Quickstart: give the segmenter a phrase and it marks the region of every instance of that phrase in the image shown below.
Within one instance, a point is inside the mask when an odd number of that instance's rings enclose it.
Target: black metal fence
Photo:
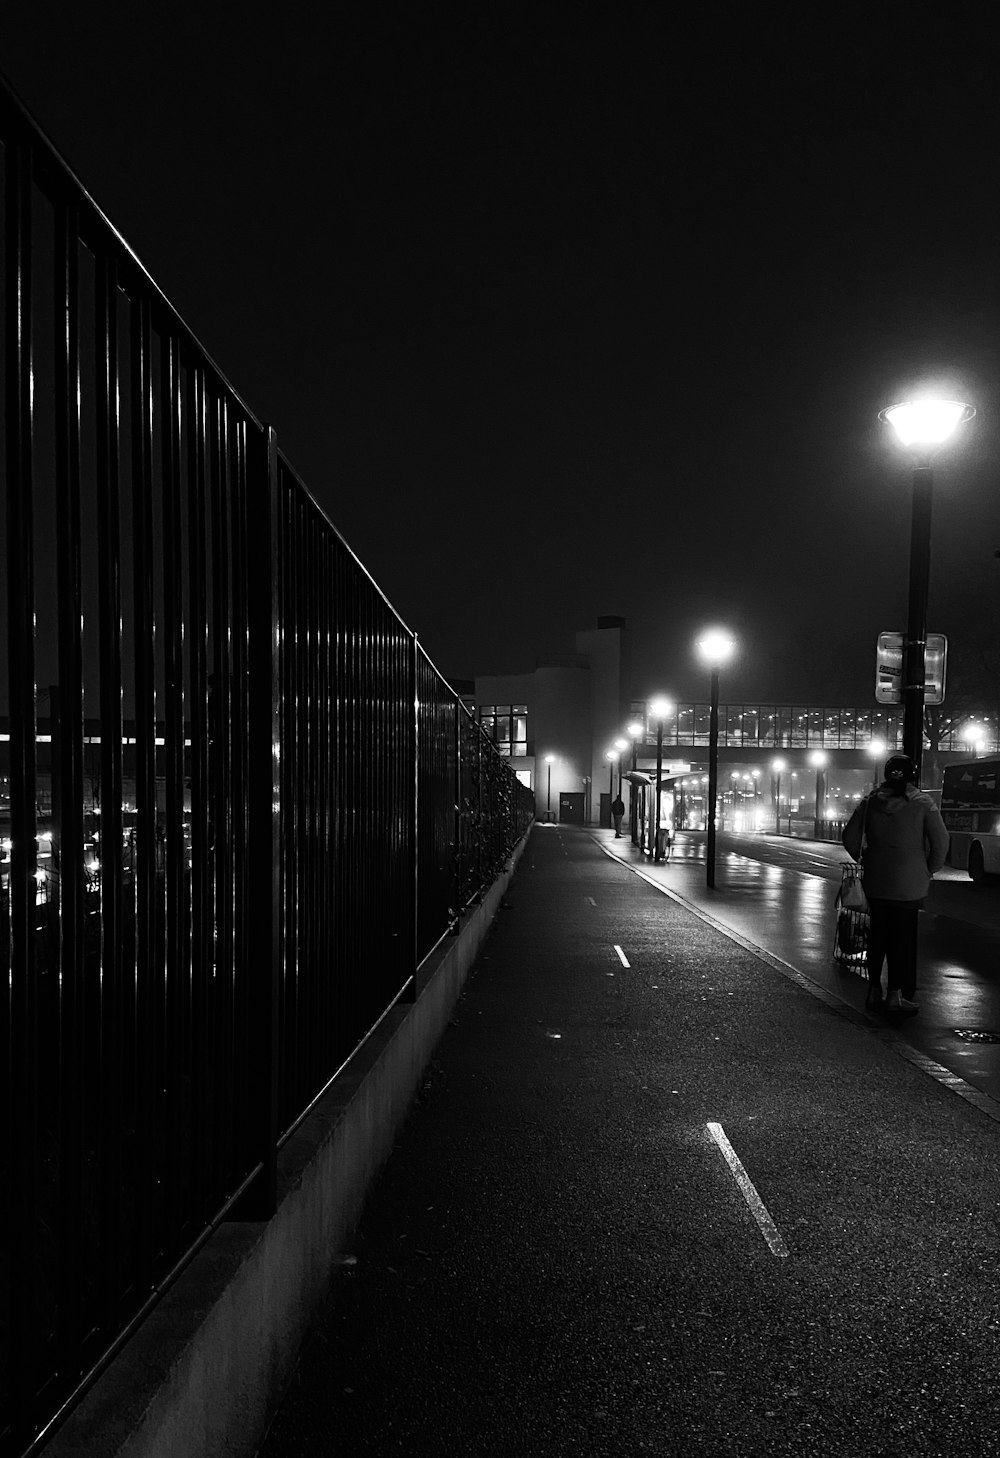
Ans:
[[[0,677],[0,967],[9,995],[0,1000],[7,1065],[0,1167],[0,1453],[32,1453],[223,1218],[265,1217],[273,1207],[277,1149],[390,1005],[412,994],[417,965],[493,880],[531,821],[532,801],[277,450],[274,434],[254,417],[15,100],[0,86],[0,181],[4,202],[0,442],[6,527],[0,621],[7,656]]]

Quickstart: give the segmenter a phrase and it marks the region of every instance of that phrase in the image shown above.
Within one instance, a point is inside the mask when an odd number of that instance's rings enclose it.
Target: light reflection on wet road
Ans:
[[[704,834],[679,832],[669,862],[654,868],[626,839],[618,842],[598,832],[602,845],[628,863],[639,865],[656,880],[861,1010],[865,998],[863,971],[834,960],[835,897],[846,852],[834,843],[796,841],[785,837],[719,835],[715,892],[706,889]],[[908,1043],[1000,1101],[1000,1044],[963,1041],[954,1030],[958,1028],[1000,1033],[1000,887],[976,888],[964,873],[946,869],[935,881],[919,925],[918,1016],[897,1026]]]

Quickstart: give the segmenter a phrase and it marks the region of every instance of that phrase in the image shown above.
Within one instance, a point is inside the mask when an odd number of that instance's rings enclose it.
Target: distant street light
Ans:
[[[931,463],[936,450],[950,438],[959,425],[975,416],[975,407],[955,400],[918,399],[883,409],[878,417],[892,425],[901,444],[910,450],[915,460],[912,490],[908,617],[903,659],[903,750],[916,764],[918,785],[923,749],[923,716],[925,692],[925,655],[927,632],[926,621],[930,571],[930,554],[933,477]]]
[[[618,790],[618,797],[621,798],[622,782],[622,765],[621,756],[629,747],[629,741],[623,737],[617,737],[614,742],[614,746],[619,753]]]
[[[828,756],[825,751],[815,750],[809,754],[809,763],[816,769],[814,835],[816,839],[821,838],[822,828],[822,807],[821,803],[824,787],[823,781],[824,777],[823,772],[824,767],[828,761]]]
[[[638,828],[639,818],[636,813],[636,802],[639,795],[638,785],[633,779],[630,783],[630,804],[629,808],[631,840],[634,845],[639,845]],[[645,736],[645,724],[636,721],[627,725],[627,732],[632,742],[632,763],[631,767],[634,775],[637,769],[637,748],[639,740]]]
[[[650,855],[655,863],[662,859],[660,847],[660,835],[662,755],[664,719],[673,711],[673,703],[664,697],[658,696],[652,700],[649,706],[649,715],[657,720],[656,782],[655,789],[655,809],[650,832]]]
[[[555,757],[550,754],[545,756],[545,760],[547,767],[547,794],[546,817],[547,822],[551,822],[551,767]]]
[[[873,774],[873,783],[876,789],[880,782],[880,765],[887,751],[887,744],[885,740],[877,738],[871,741],[868,747],[868,752],[874,757]]]
[[[775,826],[776,834],[780,834],[780,802],[782,773],[786,767],[786,762],[783,758],[777,757],[771,761],[771,769],[775,779]]]
[[[734,642],[724,630],[714,629],[706,633],[697,644],[702,659],[710,668],[710,698],[711,702],[710,719],[709,782],[707,816],[706,876],[708,888],[714,889],[716,866],[716,810],[718,773],[719,703],[719,680],[720,668],[731,656],[735,646]]]
[[[967,744],[973,757],[978,757],[986,738],[986,732],[984,727],[974,723],[970,723],[961,729],[960,736],[962,742]]]

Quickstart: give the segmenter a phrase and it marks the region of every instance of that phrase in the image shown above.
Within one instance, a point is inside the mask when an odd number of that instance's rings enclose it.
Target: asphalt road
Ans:
[[[591,832],[605,849],[653,878],[657,883],[802,972],[855,1007],[864,1006],[864,965],[850,966],[833,959],[836,914],[834,902],[846,853],[838,844],[764,835],[720,835],[718,843],[716,889],[706,887],[704,834],[680,832],[668,862],[655,867],[633,847],[628,837],[615,841],[612,832]],[[977,1088],[1000,1101],[1000,886],[976,887],[965,873],[947,868],[936,877],[919,925],[918,1016],[899,1027],[904,1039]]]
[[[1000,1109],[983,1098],[979,1108],[900,1054],[911,1051],[837,995],[750,948],[620,862],[587,831],[536,826],[510,891],[365,1213],[259,1458],[405,1454],[415,1458],[591,1458],[837,1455],[841,1458],[987,1458],[998,1453]],[[782,890],[794,906],[832,900],[828,878],[758,862],[758,886],[774,876],[800,878]],[[697,876],[676,862],[665,874]]]

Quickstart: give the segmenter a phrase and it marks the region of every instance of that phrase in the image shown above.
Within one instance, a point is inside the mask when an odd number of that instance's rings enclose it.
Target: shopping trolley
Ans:
[[[866,975],[866,959],[869,925],[869,914],[861,886],[860,867],[853,862],[844,862],[842,866],[842,880],[835,900],[836,914],[833,953],[835,959],[858,970],[860,974]]]

